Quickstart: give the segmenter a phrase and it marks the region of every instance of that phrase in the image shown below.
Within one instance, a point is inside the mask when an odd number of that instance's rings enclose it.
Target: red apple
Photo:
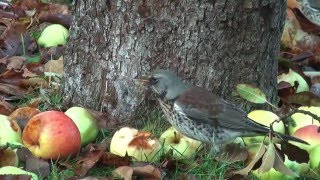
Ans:
[[[289,128],[288,126],[289,134],[292,135],[293,135],[296,130],[302,127],[309,125],[320,125],[319,121],[318,121],[314,119],[310,116],[306,114],[300,113],[295,113],[291,116],[292,120],[290,121],[289,122]],[[308,107],[309,106],[302,106],[297,109],[307,111],[316,115],[320,117],[320,107],[316,107],[312,106]]]
[[[320,126],[314,125],[310,125],[302,127],[295,131],[296,132],[292,135],[309,143],[311,145],[305,145],[300,143],[294,142],[289,142],[291,143],[295,145],[296,145],[302,149],[303,149],[309,152],[312,148],[320,144]]]
[[[79,130],[74,122],[66,115],[62,112],[56,111],[47,111],[38,114],[30,119],[26,125],[25,129],[23,130],[22,137],[23,144],[37,157],[45,159],[51,159],[55,160],[59,158],[65,158],[70,155],[74,155],[80,150],[81,144],[81,138]]]

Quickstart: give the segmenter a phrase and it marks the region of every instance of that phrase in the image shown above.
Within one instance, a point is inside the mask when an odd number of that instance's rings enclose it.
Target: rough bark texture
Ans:
[[[276,88],[277,61],[280,45],[280,39],[284,22],[286,0],[243,0],[239,1],[217,0],[174,0],[170,1],[148,0],[86,0],[84,1],[77,1],[76,10],[65,60],[65,72],[62,90],[64,97],[64,106],[79,105],[105,111],[123,120],[128,119],[137,108],[142,99],[141,92],[141,86],[136,85],[133,79],[146,74],[157,68],[165,68],[173,70],[190,82],[208,89],[233,102],[240,103],[232,95],[235,85],[239,83],[255,84],[265,92],[272,103],[277,103]]]

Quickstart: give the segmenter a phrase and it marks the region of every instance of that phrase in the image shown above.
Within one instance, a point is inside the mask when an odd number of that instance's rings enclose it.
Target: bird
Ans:
[[[249,118],[246,112],[209,91],[204,88],[186,83],[179,77],[169,70],[161,69],[157,70],[147,77],[146,84],[148,88],[155,96],[166,118],[172,126],[185,136],[205,143],[209,143],[213,145],[211,151],[214,153],[219,153],[222,149],[223,146],[237,137],[247,137],[259,135],[268,135],[270,132],[270,128],[254,121]],[[307,142],[289,135],[273,132],[279,139],[286,141],[294,141],[305,144],[309,144]]]

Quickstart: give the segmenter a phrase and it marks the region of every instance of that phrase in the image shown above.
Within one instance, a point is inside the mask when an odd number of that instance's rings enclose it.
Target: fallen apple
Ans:
[[[291,69],[290,68],[288,73],[284,73],[280,74],[277,78],[277,82],[280,83],[282,81],[290,83],[291,86],[294,86],[296,81],[298,82],[298,84],[297,93],[305,91],[309,91],[309,86],[302,76],[296,72]]]
[[[61,45],[65,45],[69,34],[68,29],[67,29],[63,26],[59,24],[54,24],[47,26],[41,33],[41,34],[37,42],[39,46],[48,47],[56,46]]]
[[[298,131],[297,129],[293,135],[295,137],[303,140],[309,143],[309,145],[307,145],[291,141],[289,141],[290,143],[295,145],[302,149],[303,149],[309,152],[312,148],[320,144],[320,127],[316,125],[310,125],[299,128]]]
[[[12,143],[16,142],[21,143],[21,130],[18,124],[14,121],[9,121],[7,116],[3,115],[0,114],[0,146],[6,145],[7,142]]]
[[[273,123],[273,130],[280,133],[284,133],[285,132],[285,128],[283,122],[281,121],[279,121],[279,117],[275,114],[269,111],[263,110],[254,110],[248,114],[248,117],[254,121],[266,126],[270,127],[270,124]],[[256,136],[252,137],[244,137],[243,139],[245,144],[248,145],[254,143],[259,143],[263,141],[265,142],[263,143],[268,143],[269,141],[269,139],[264,136]]]
[[[292,119],[289,123],[288,129],[290,135],[293,135],[296,130],[304,126],[311,125],[320,125],[319,121],[318,121],[314,119],[309,115],[301,113],[294,113],[291,117]],[[311,107],[305,106],[301,106],[303,107],[299,107],[298,110],[302,110],[307,111],[320,117],[320,107],[310,106]]]
[[[31,176],[31,179],[33,180],[37,180],[39,179],[37,175],[33,173],[23,170],[17,167],[11,166],[4,166],[6,167],[1,167],[0,170],[0,175],[26,175]]]
[[[153,161],[158,161],[160,157],[161,153],[160,154],[161,146],[161,145],[159,141],[148,132],[140,132],[136,129],[128,127],[124,127],[117,131],[116,131],[112,138],[110,145],[110,152],[117,155],[124,157],[126,154],[132,157],[134,157],[135,160],[140,161],[148,162]]]
[[[309,153],[310,160],[309,165],[310,163],[310,168],[313,169],[317,168],[319,167],[320,159],[320,144],[316,146],[311,149]]]
[[[199,150],[201,146],[201,142],[187,137],[182,134],[176,130],[173,126],[169,127],[165,132],[163,132],[159,139],[163,147],[164,153],[166,153],[170,150],[174,151],[173,152],[173,158],[178,159],[185,159],[190,158],[195,154],[197,150]]]
[[[59,158],[65,158],[71,155],[75,155],[80,149],[81,145],[81,138],[80,133],[75,123],[66,115],[62,112],[56,111],[46,111],[36,115],[29,120],[23,132],[22,137],[23,144],[37,157],[45,159],[51,159],[55,160]]]
[[[98,123],[96,119],[92,116],[90,112],[84,108],[80,107],[71,107],[64,113],[73,120],[77,126],[80,132],[81,138],[81,145],[84,146],[94,141],[96,137],[99,132],[100,128]]]

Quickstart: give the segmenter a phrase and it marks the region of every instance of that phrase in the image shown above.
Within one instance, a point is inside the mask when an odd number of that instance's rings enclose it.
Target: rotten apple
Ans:
[[[140,132],[136,129],[128,127],[124,127],[115,132],[115,133],[112,138],[110,145],[110,152],[117,155],[124,157],[126,154],[132,157],[134,157],[134,159],[138,161],[142,161],[146,162],[155,161],[159,160],[161,153],[160,154],[161,146],[159,140],[152,136],[152,134],[148,132],[142,131]]]

